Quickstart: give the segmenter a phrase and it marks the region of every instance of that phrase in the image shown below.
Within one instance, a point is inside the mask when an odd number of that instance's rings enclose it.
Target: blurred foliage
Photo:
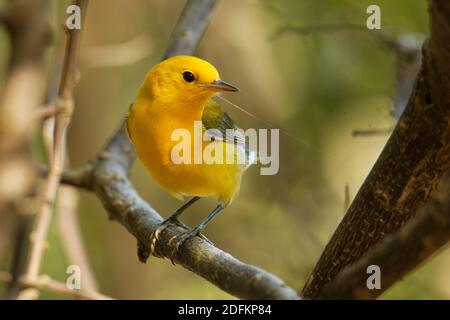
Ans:
[[[285,33],[273,39],[274,32],[285,26],[310,26],[355,23],[365,25],[368,4],[379,4],[382,10],[383,33],[414,32],[426,34],[428,22],[426,1],[416,0],[377,1],[343,0],[227,0],[220,3],[196,55],[208,60],[218,68],[222,78],[240,87],[242,93],[226,96],[232,101],[297,137],[298,141],[282,135],[280,150],[280,172],[274,176],[260,176],[258,168],[251,168],[245,175],[240,197],[206,229],[206,235],[221,248],[246,262],[254,264],[278,275],[294,288],[301,288],[328,240],[344,213],[344,186],[348,184],[353,197],[385,144],[387,136],[351,137],[354,129],[389,128],[395,123],[390,115],[395,77],[394,54],[388,50],[368,31],[345,30],[304,34]],[[90,2],[83,38],[81,65],[82,79],[76,91],[76,109],[69,136],[71,166],[78,166],[93,158],[125,114],[147,71],[160,59],[184,3],[180,0],[127,0],[97,0]],[[203,299],[232,298],[194,274],[167,261],[151,258],[146,265],[137,262],[136,242],[119,223],[109,221],[105,211],[96,197],[83,191],[79,212],[86,247],[102,292],[116,298],[176,299],[181,298]],[[447,272],[450,266],[450,254],[448,250],[401,282],[383,298],[450,298],[450,285]],[[180,204],[151,180],[137,161],[132,170],[132,178],[143,197],[165,217]],[[96,66],[92,61],[105,59],[95,48],[124,43],[142,35],[145,42],[142,58],[130,64],[106,67]],[[44,272],[57,279],[65,279],[66,264],[55,223],[50,232],[50,245],[45,257]],[[54,46],[49,52],[50,78],[59,71],[62,37],[60,26],[63,22],[65,2],[54,0],[52,8],[55,30]],[[202,219],[215,203],[211,200],[203,200],[181,218],[190,226]],[[266,126],[225,104],[228,113],[244,128]],[[0,33],[0,67],[4,72],[8,54],[7,39],[2,29]],[[68,298],[54,293],[45,293],[42,298]],[[37,151],[43,148],[37,140]]]

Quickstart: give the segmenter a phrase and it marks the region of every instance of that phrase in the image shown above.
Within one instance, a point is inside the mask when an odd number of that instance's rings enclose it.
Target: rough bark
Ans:
[[[420,209],[418,215],[397,232],[388,236],[373,249],[356,262],[342,270],[334,280],[328,284],[320,291],[319,299],[375,299],[387,290],[394,284],[442,249],[450,240],[450,177],[448,173],[445,180],[440,183],[437,191],[433,194],[432,198],[424,207]],[[380,289],[368,289],[367,284],[368,277],[367,268],[372,265],[379,266],[381,273]]]
[[[325,285],[335,278],[344,267],[353,263],[389,234],[396,231],[416,213],[418,209],[431,195],[450,166],[450,41],[450,3],[435,0],[430,2],[431,32],[430,39],[426,41],[423,47],[422,65],[411,96],[406,107],[385,147],[325,249],[307,282],[303,290],[303,297],[308,298],[317,298]]]

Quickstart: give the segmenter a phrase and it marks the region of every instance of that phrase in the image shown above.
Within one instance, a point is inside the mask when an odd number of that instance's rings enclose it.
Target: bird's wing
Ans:
[[[219,104],[211,100],[210,100],[204,108],[202,116],[202,124],[207,131],[207,135],[213,140],[216,141],[220,140],[235,144],[242,147],[245,151],[246,159],[248,164],[252,164],[256,158],[256,154],[254,151],[250,150],[248,142],[245,137],[243,130],[236,126],[233,120],[224,111]]]

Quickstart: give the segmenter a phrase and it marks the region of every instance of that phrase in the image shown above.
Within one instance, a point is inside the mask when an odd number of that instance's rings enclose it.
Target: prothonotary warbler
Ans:
[[[230,204],[239,191],[243,172],[256,158],[256,153],[249,149],[242,135],[229,135],[227,129],[238,129],[228,115],[211,98],[216,94],[223,91],[238,92],[238,88],[221,80],[215,67],[203,60],[192,56],[176,56],[167,59],[153,67],[146,76],[135,101],[130,108],[126,123],[129,136],[134,145],[139,159],[152,176],[165,190],[178,199],[187,196],[191,198],[164,221],[152,236],[152,250],[159,235],[169,223],[185,226],[177,219],[181,213],[202,197],[214,197],[218,199],[218,205],[199,225],[172,239],[175,243],[174,254],[186,240],[200,234],[208,223],[221,211]],[[227,157],[231,151],[234,157],[244,154],[245,161],[226,161],[211,163],[204,161],[179,162],[173,160],[174,148],[180,142],[173,139],[173,133],[180,129],[194,137],[195,122],[200,123],[203,133],[213,130],[211,139],[201,144],[202,151],[213,143],[216,150],[223,150]],[[193,142],[190,150],[185,150],[194,159]]]

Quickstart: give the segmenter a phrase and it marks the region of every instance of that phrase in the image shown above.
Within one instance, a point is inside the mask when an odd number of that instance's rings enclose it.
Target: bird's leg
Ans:
[[[177,253],[180,246],[187,240],[200,234],[204,229],[209,222],[221,211],[225,208],[224,204],[220,203],[199,225],[190,230],[186,232],[173,237],[169,240],[169,244],[174,246],[171,256],[171,260],[174,265],[174,258]]]
[[[186,229],[190,229],[187,226],[178,220],[178,216],[180,215],[188,208],[194,203],[200,199],[200,197],[195,196],[174,211],[168,218],[163,221],[160,225],[150,236],[150,252],[151,254],[155,253],[155,249],[156,241],[159,240],[159,236],[164,229],[171,223]]]
[[[197,196],[195,196],[178,208],[166,219],[160,224],[162,225],[170,223],[173,223],[177,225],[182,227],[186,227],[186,225],[185,225],[178,220],[178,216],[179,216],[188,208],[193,204],[201,198]]]

